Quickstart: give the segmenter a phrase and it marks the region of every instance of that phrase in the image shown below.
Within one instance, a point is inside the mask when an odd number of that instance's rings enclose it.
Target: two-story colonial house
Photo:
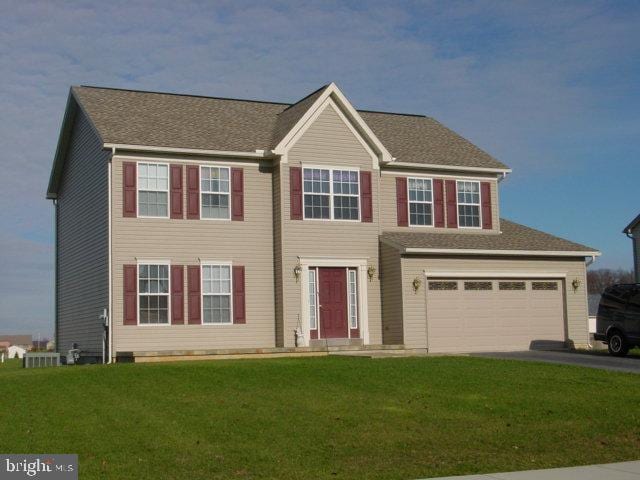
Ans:
[[[433,353],[527,349],[534,345],[588,345],[585,264],[599,254],[596,250],[499,218],[499,185],[511,169],[433,119],[423,116],[356,110],[333,83],[292,104],[88,87],[71,87],[46,197],[54,200],[56,217],[56,346],[63,353],[75,343],[85,356],[114,360],[242,353],[318,352],[325,347],[422,349]]]

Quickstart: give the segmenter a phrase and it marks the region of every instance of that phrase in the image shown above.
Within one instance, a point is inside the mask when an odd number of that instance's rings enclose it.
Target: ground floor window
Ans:
[[[232,323],[231,308],[231,265],[216,265],[208,264],[202,266],[202,286],[203,324],[228,324]]]
[[[138,292],[139,324],[169,324],[169,264],[138,264],[138,270],[139,286]]]

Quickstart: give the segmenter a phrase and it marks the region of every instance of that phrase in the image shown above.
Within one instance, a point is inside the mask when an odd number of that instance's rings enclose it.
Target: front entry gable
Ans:
[[[392,161],[391,155],[358,113],[333,83],[319,93],[305,112],[283,138],[279,142],[273,151],[282,157],[282,162],[287,164],[291,152],[300,142],[302,138],[310,137],[316,148],[335,151],[349,143],[358,143],[364,153],[370,156],[373,168],[378,169],[380,163]],[[294,106],[301,105],[309,101],[304,100]],[[312,135],[307,135],[311,131]]]

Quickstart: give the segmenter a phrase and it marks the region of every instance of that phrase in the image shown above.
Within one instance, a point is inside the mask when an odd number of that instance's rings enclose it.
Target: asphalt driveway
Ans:
[[[640,374],[640,357],[629,356],[627,357],[614,357],[604,353],[579,352],[559,351],[532,351],[476,353],[472,354],[472,356],[502,359],[520,360],[572,365],[616,371],[620,371]]]

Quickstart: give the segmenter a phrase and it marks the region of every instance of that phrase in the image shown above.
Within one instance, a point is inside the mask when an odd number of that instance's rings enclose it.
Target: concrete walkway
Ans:
[[[541,480],[640,480],[640,461],[627,462],[554,469],[521,471],[505,473],[497,473],[477,475],[446,477],[431,480],[507,480]]]

